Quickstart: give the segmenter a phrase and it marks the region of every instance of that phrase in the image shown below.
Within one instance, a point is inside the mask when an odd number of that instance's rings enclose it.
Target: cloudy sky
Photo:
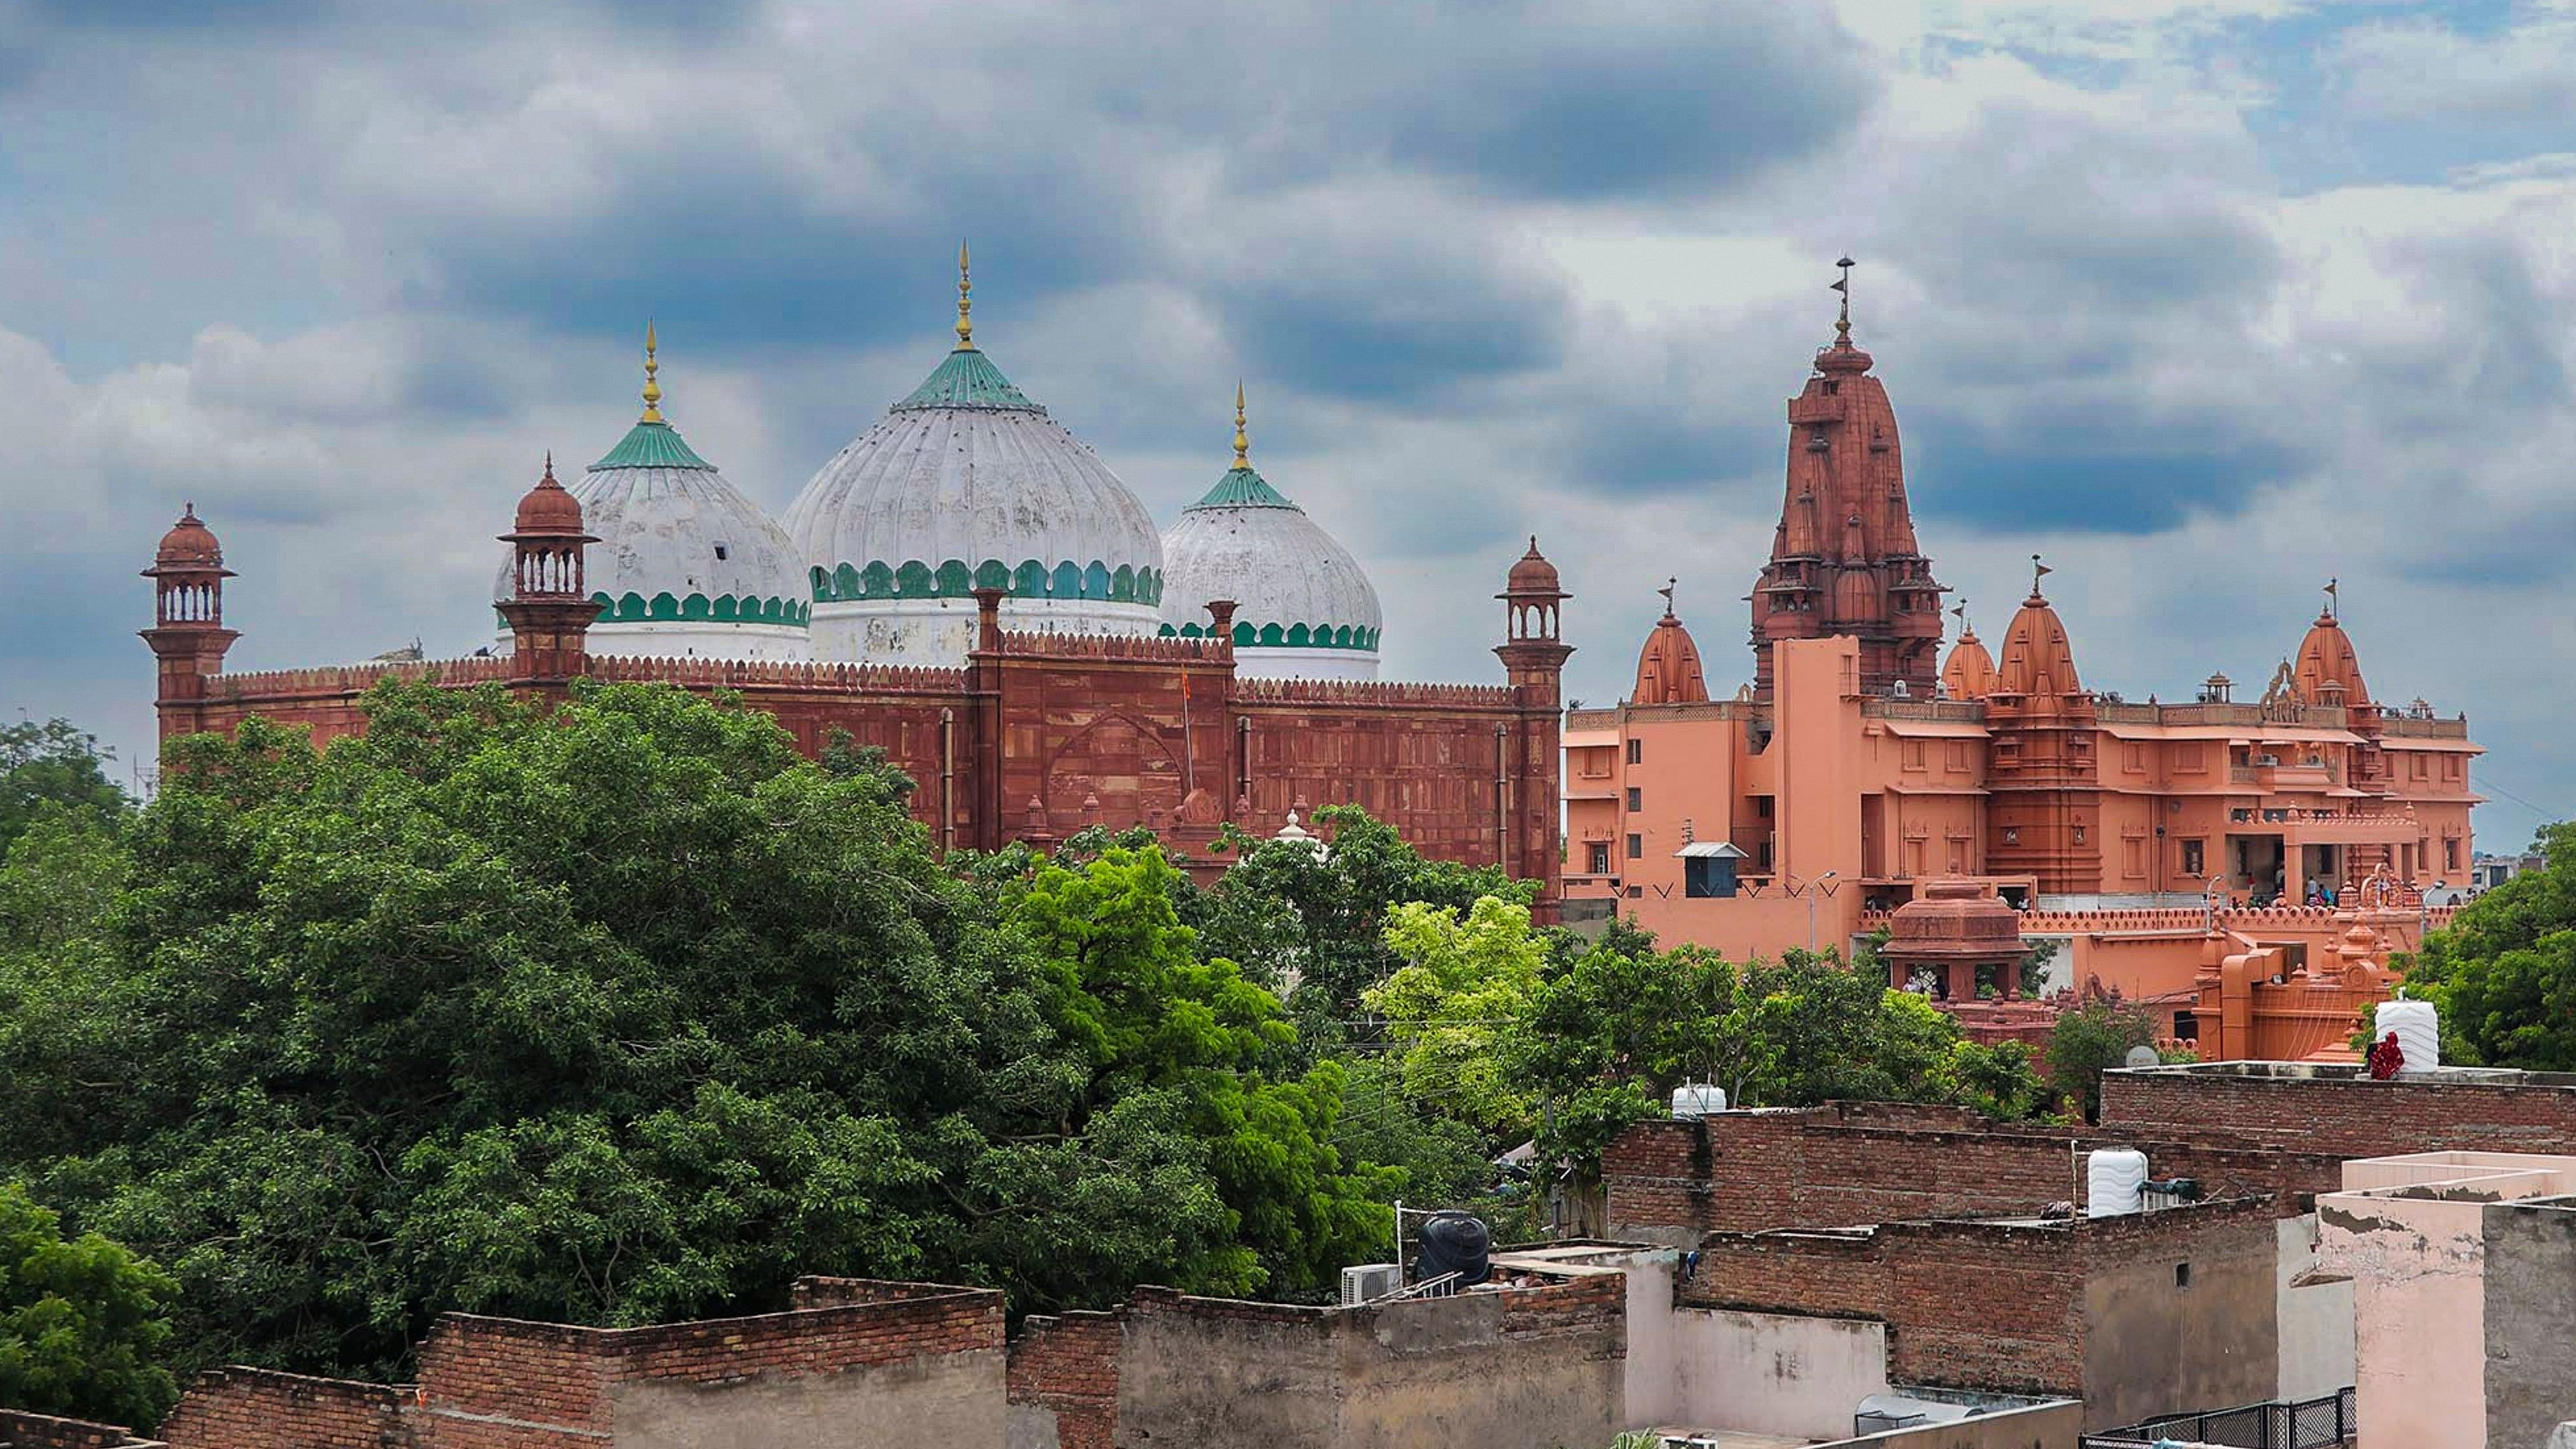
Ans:
[[[2165,0],[1269,4],[720,0],[0,0],[0,622],[0,711],[77,718],[136,757],[150,740],[147,555],[190,497],[228,546],[236,668],[351,660],[418,638],[439,654],[481,642],[497,533],[546,448],[585,461],[632,420],[642,322],[659,319],[669,412],[698,450],[774,511],[948,346],[955,239],[974,239],[979,342],[1167,518],[1223,470],[1237,375],[1251,390],[1256,461],[1369,565],[1387,605],[1391,677],[1491,679],[1498,577],[1532,531],[1568,576],[1575,697],[1618,696],[1668,574],[1718,679],[1747,673],[1745,595],[1778,514],[1789,397],[1830,330],[1832,259],[1856,256],[1855,321],[1898,405],[1923,543],[1995,636],[2043,551],[2088,684],[2175,699],[2214,668],[2258,683],[2293,645],[2334,575],[2374,693],[2468,712],[2483,742],[2481,845],[2518,847],[2540,818],[2576,814],[2576,592],[2576,0],[2444,5]]]

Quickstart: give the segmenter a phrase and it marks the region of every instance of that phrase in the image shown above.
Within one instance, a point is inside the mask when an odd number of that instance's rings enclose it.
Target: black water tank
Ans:
[[[1454,1271],[1463,1285],[1482,1283],[1489,1277],[1490,1230],[1479,1218],[1463,1212],[1440,1212],[1425,1220],[1419,1231],[1418,1281],[1425,1281]]]

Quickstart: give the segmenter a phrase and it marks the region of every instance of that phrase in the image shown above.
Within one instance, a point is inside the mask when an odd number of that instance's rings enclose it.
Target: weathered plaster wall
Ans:
[[[1673,1383],[1679,1411],[1654,1422],[1712,1426],[1805,1439],[1847,1434],[1862,1398],[1888,1392],[1886,1325],[1877,1321],[1681,1308],[1670,1313],[1675,1350]]]
[[[2564,1199],[2487,1205],[2481,1212],[2486,1257],[2484,1278],[2486,1443],[2492,1447],[2546,1444],[2559,1423],[2576,1418],[2576,1200]]]
[[[2103,1220],[2101,1230],[2081,1235],[2085,1268],[2083,1292],[2085,1421],[2092,1430],[2138,1422],[2155,1415],[2260,1402],[2272,1396],[2278,1381],[2278,1229],[2263,1204],[2251,1202]]]
[[[2360,1197],[2338,1194],[2319,1200],[2320,1260],[2353,1278],[2356,1293],[2357,1403],[2360,1449],[2474,1449],[2487,1443],[2483,1383],[2485,1373],[2484,1262],[2478,1203],[2421,1198]]]
[[[2273,1397],[2293,1401],[2316,1398],[2356,1384],[2352,1284],[2346,1279],[2293,1287],[2293,1281],[2316,1265],[2317,1218],[2310,1213],[2277,1221],[2276,1312],[2279,1327],[2278,1382]]]
[[[768,1376],[720,1385],[653,1379],[614,1383],[607,1394],[618,1449],[769,1449],[787,1444],[853,1449],[911,1449],[930,1442],[965,1449],[1001,1449],[1005,1442],[1004,1351],[997,1347],[851,1368],[811,1378]]]
[[[1411,1449],[1424,1444],[1472,1444],[1500,1449],[1541,1449],[1606,1442],[1624,1423],[1625,1278],[1614,1270],[1560,1284],[1355,1310],[1304,1308],[1187,1297],[1166,1290],[1140,1289],[1123,1316],[1114,1442],[1122,1447],[1177,1443],[1262,1445],[1266,1449]]]

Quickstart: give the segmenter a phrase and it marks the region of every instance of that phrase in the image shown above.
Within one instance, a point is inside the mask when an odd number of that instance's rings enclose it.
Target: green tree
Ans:
[[[1525,1129],[1534,1105],[1527,1082],[1515,1073],[1500,1045],[1530,1013],[1547,953],[1525,905],[1491,896],[1477,900],[1463,918],[1455,908],[1415,902],[1395,906],[1382,932],[1387,946],[1404,964],[1361,995],[1364,1006],[1384,1019],[1387,1037],[1398,1047],[1404,1088],[1418,1100],[1437,1100],[1445,1115],[1506,1135]]]
[[[106,773],[114,755],[91,736],[60,717],[41,722],[28,721],[0,727],[0,856],[5,856],[12,845],[42,813],[64,809],[118,818],[130,811],[131,801]]]
[[[368,730],[317,752],[301,734],[262,724],[176,743],[160,794],[120,838],[68,822],[34,828],[0,877],[0,1168],[79,1221],[153,1255],[180,1284],[177,1341],[192,1359],[397,1377],[433,1313],[452,1308],[602,1324],[776,1307],[798,1272],[939,1277],[1003,1285],[1023,1311],[1104,1302],[1143,1278],[1221,1290],[1309,1283],[1343,1243],[1383,1233],[1368,1171],[1341,1168],[1328,1144],[1338,1100],[1337,1068],[1272,1083],[1243,1065],[1277,1046],[1276,1007],[1230,969],[1197,960],[1171,921],[1169,866],[1104,856],[1098,876],[945,868],[902,805],[910,783],[856,749],[809,763],[770,717],[658,687],[577,685],[561,705],[389,682],[367,696]]]
[[[2399,963],[2410,995],[2433,1001],[2439,1007],[2443,1058],[2457,1063],[2558,1071],[2576,1070],[2576,822],[2546,826],[2537,843],[2545,856],[2544,868],[2519,874],[2462,908],[2445,929],[2429,934],[2416,958]]]
[[[1261,1066],[1295,1036],[1274,994],[1245,979],[1232,960],[1204,957],[1175,907],[1179,874],[1157,847],[1109,845],[1077,869],[1052,863],[1038,870],[1015,896],[1013,916],[1034,943],[1047,978],[1052,1019],[1061,1036],[1085,1050],[1097,1075],[1077,1112],[1140,1092],[1171,1093],[1192,1133],[1212,1147],[1209,1165],[1225,1215],[1223,1247],[1190,1267],[1194,1281],[1217,1292],[1310,1291],[1391,1231],[1391,1217],[1378,1200],[1399,1184],[1383,1171],[1346,1171],[1331,1141],[1345,1079],[1338,1064],[1321,1063],[1292,1081],[1270,1082]]]
[[[2095,998],[2062,1013],[2053,1027],[2045,1053],[2049,1083],[2072,1100],[2088,1124],[2100,1121],[2102,1071],[2122,1065],[2131,1049],[2155,1044],[2159,1023],[2156,1014],[2140,1004]]]
[[[1295,979],[1300,1030],[1338,1026],[1361,1010],[1361,995],[1404,964],[1384,936],[1390,909],[1417,902],[1468,914],[1480,898],[1494,897],[1526,906],[1535,899],[1536,883],[1514,880],[1498,867],[1471,867],[1424,858],[1390,826],[1354,805],[1319,808],[1310,823],[1331,835],[1330,849],[1320,855],[1305,843],[1268,840],[1233,832],[1224,841],[1239,860],[1208,892],[1197,924],[1210,952],[1238,961],[1253,978],[1271,986]]]
[[[153,1426],[177,1396],[176,1381],[159,1359],[172,1331],[163,1306],[177,1286],[153,1265],[94,1232],[66,1239],[57,1214],[35,1204],[17,1184],[0,1184],[0,1407],[135,1426]]]

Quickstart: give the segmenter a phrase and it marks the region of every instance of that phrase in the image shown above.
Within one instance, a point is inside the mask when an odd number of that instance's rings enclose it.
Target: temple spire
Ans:
[[[972,334],[970,257],[966,241],[961,238],[958,260],[960,279],[958,286],[958,314],[955,329],[958,338],[957,351],[975,350]]]
[[[645,406],[638,422],[659,424],[665,421],[657,409],[663,394],[658,384],[657,338],[654,323],[648,319],[644,358],[645,383],[641,395]]]
[[[1244,470],[1249,469],[1246,400],[1243,384],[1239,378],[1235,407],[1234,463],[1233,469]]]

